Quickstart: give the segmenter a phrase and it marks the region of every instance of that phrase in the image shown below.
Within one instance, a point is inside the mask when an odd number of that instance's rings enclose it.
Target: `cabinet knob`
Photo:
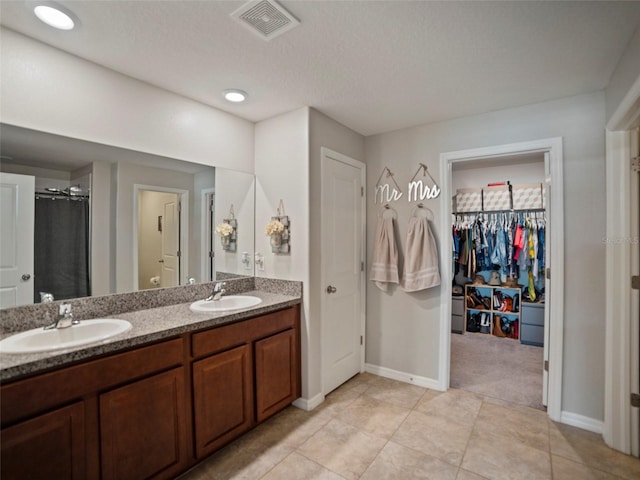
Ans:
[[[330,294],[333,293],[334,293],[338,290],[333,286],[330,285],[326,288],[326,292]]]
[[[28,281],[31,277],[31,275],[29,274],[23,274],[21,277],[23,281]]]

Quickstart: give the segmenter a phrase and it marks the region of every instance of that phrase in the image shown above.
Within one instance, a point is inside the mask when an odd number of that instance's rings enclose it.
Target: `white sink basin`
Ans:
[[[223,296],[220,300],[214,301],[200,300],[195,302],[190,305],[190,310],[197,313],[205,313],[227,311],[242,309],[255,306],[263,302],[260,298],[253,296],[229,295],[231,296]]]
[[[19,333],[6,338],[0,342],[0,353],[28,353],[43,352],[75,347],[102,341],[127,331],[132,327],[128,321],[117,319],[96,319],[82,321],[78,324],[67,328],[46,330],[39,328]]]

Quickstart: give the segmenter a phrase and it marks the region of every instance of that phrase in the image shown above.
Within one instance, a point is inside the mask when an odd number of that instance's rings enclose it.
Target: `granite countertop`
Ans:
[[[272,293],[256,290],[244,292],[240,295],[251,295],[261,298],[262,302],[257,306],[229,312],[209,313],[194,313],[189,308],[191,302],[112,315],[102,318],[116,318],[129,321],[133,326],[130,330],[102,342],[73,348],[48,352],[21,354],[8,354],[0,353],[0,381],[4,382],[69,364],[101,355],[113,353],[133,347],[180,335],[184,333],[226,324],[263,314],[301,303],[301,298],[297,296]],[[4,334],[2,338],[9,336]]]

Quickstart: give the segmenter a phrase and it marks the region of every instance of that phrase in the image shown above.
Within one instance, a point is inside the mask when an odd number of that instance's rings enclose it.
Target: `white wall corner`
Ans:
[[[293,406],[301,409],[307,411],[311,411],[324,402],[325,398],[324,394],[320,393],[309,399],[301,397],[297,399],[293,402]]]
[[[629,132],[616,132],[606,131],[606,235],[604,239],[606,251],[606,295],[605,318],[605,372],[603,436],[606,444],[615,449],[629,454],[631,450],[631,415],[629,401],[631,389],[629,372],[631,319],[630,306],[627,300],[631,295],[629,282],[630,274],[631,245],[617,240],[628,238],[630,234],[629,216],[630,186],[630,177],[628,173],[630,152]]]
[[[446,389],[441,388],[440,383],[435,379],[424,377],[379,366],[366,363],[365,366],[365,371],[372,374],[414,385],[440,391],[445,391]]]
[[[603,433],[603,422],[599,420],[588,417],[578,414],[572,412],[562,411],[560,418],[560,423],[583,429],[594,433],[601,434]]]

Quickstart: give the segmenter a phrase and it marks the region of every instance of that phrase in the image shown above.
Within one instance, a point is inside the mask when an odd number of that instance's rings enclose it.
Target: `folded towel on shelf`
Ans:
[[[435,240],[430,229],[428,219],[422,215],[417,216],[412,216],[409,221],[405,254],[405,264],[404,273],[401,284],[404,291],[411,292],[417,291],[433,287],[440,284],[440,279],[438,263],[438,254]]]
[[[398,252],[394,232],[394,220],[392,216],[381,215],[378,220],[374,242],[374,246],[372,262],[370,273],[370,278],[380,290],[387,291],[390,283],[399,284],[398,265]]]

